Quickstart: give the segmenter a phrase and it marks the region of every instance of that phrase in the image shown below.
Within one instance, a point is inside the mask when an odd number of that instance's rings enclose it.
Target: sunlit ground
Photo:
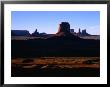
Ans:
[[[100,58],[98,57],[42,57],[38,58],[18,58],[12,59],[12,67],[16,67],[27,68],[33,68],[38,67],[43,69],[44,68],[76,68],[85,67],[96,68],[100,68]]]
[[[100,58],[98,57],[40,57],[38,58],[12,58],[12,62],[11,75],[13,77],[99,77],[100,75]]]

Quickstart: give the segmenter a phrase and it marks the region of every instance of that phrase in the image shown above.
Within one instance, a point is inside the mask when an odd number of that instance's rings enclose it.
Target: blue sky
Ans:
[[[58,30],[58,25],[62,22],[69,22],[70,24],[70,28],[75,30],[75,32],[78,32],[79,27],[81,30],[86,29],[88,33],[96,35],[96,34],[99,35],[100,33],[100,12],[98,11],[12,11],[11,14],[11,29],[14,30],[27,30],[31,33],[35,31],[36,28],[40,33],[44,32],[49,34],[53,34],[57,32]]]

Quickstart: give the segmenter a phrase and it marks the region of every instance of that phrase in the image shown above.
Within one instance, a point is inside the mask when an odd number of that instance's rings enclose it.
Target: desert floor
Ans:
[[[98,57],[40,57],[38,58],[12,58],[11,63],[11,76],[14,77],[99,77],[100,75],[100,58]]]

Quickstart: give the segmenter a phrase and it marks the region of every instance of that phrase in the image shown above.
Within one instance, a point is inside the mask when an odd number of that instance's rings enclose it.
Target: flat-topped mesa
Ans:
[[[25,30],[11,30],[11,36],[30,36],[30,35],[29,31]]]

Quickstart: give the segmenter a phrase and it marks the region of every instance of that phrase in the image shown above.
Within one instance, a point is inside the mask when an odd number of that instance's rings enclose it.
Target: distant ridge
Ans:
[[[11,30],[11,36],[29,36],[30,35],[29,31],[25,30]]]
[[[29,31],[25,30],[11,30],[11,36],[16,36],[16,37],[12,37],[12,39],[16,39],[17,41],[17,38],[20,39],[18,38],[22,39],[22,37],[17,37],[18,36],[23,36],[23,39],[25,40],[32,39],[30,40],[35,39],[54,39],[52,40],[59,39],[63,39],[61,40],[65,39],[64,40],[66,39],[71,40],[69,39],[74,40],[89,39],[101,40],[100,39],[100,35],[92,35],[86,32],[86,29],[82,30],[82,33],[80,28],[79,27],[79,32],[75,32],[74,29],[71,29],[70,26],[69,22],[61,22],[59,25],[58,32],[54,34],[48,34],[44,32],[40,33],[37,31],[37,29],[31,34],[30,35]]]

